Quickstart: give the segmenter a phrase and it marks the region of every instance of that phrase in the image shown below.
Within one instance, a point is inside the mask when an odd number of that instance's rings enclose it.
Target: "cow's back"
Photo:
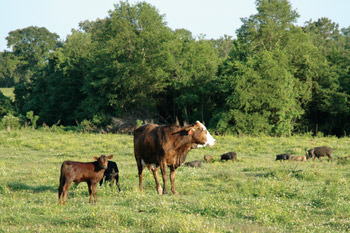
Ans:
[[[160,129],[158,125],[154,124],[147,124],[135,129],[134,132],[134,149],[135,157],[143,160],[147,163],[153,163],[155,162],[153,157],[157,154],[159,154],[159,149],[162,149],[161,148],[158,136],[158,132]]]

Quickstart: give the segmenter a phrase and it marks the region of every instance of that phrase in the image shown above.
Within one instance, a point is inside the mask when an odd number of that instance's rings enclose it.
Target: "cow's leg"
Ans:
[[[163,194],[167,194],[166,184],[167,182],[167,177],[166,170],[167,164],[165,160],[163,160],[162,162],[161,160],[160,168],[162,173],[163,183]]]
[[[67,203],[66,202],[67,197],[69,188],[72,182],[73,181],[67,181],[67,179],[65,185],[64,183],[62,194],[63,204]]]
[[[89,194],[89,202],[92,203],[92,188],[91,181],[87,181],[88,188]]]
[[[162,195],[160,194],[162,194],[162,189],[159,181],[158,170],[159,172],[159,167],[156,167],[156,168],[152,170],[154,178],[156,183],[156,187],[158,194]]]
[[[142,181],[143,183],[142,179],[143,181],[143,172],[144,168],[141,162],[141,160],[136,160],[137,162],[138,171],[139,179],[139,188],[141,192],[143,190],[143,186]]]
[[[170,167],[170,174],[171,186],[171,190],[173,194],[177,194],[176,190],[175,189],[175,177],[176,169],[172,167],[171,169]]]

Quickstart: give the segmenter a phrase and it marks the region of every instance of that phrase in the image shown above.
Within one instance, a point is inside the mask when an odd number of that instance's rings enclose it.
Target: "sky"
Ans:
[[[63,41],[67,35],[71,34],[71,29],[77,29],[80,22],[86,20],[93,20],[107,18],[109,10],[114,10],[114,5],[120,2],[117,0],[0,0],[0,51],[7,49],[7,43],[6,38],[9,32],[18,29],[22,29],[30,26],[45,27],[51,32],[57,33]],[[160,14],[165,15],[165,20],[170,28],[175,29],[183,28],[191,31],[193,36],[205,35],[207,39],[217,39],[225,35],[236,36],[236,31],[242,24],[240,19],[245,18],[257,13],[255,4],[255,0],[175,0],[144,0],[157,8]],[[289,0],[293,9],[297,11],[300,15],[297,24],[302,25],[310,19],[314,21],[322,17],[326,17],[339,24],[340,28],[346,27],[350,27],[350,0]],[[133,4],[140,1],[136,0],[129,0],[129,3]]]

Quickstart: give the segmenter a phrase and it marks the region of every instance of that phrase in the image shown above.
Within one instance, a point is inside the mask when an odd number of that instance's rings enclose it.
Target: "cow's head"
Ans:
[[[108,160],[112,159],[114,155],[104,156],[106,155],[101,155],[99,158],[95,157],[94,158],[97,162],[98,160],[98,163],[100,167],[100,168],[105,169],[109,168],[108,167]]]
[[[201,147],[210,146],[210,147],[215,145],[216,143],[216,141],[212,136],[204,125],[198,121],[195,124],[188,127],[186,129],[188,133],[188,135],[192,135],[193,140],[196,145],[195,147]]]

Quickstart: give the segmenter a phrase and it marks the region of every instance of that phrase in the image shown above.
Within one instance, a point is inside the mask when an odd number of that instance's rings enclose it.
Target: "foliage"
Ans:
[[[28,82],[37,69],[42,68],[46,63],[50,53],[51,53],[58,43],[58,35],[54,33],[49,32],[46,28],[41,27],[41,28],[32,26],[22,29],[18,29],[10,32],[7,38],[7,43],[8,47],[12,49],[13,54],[18,61],[16,65],[16,73],[19,78],[18,82]]]
[[[0,129],[7,129],[9,131],[13,129],[17,129],[20,128],[20,119],[9,113],[8,114],[1,118],[0,125]]]
[[[291,8],[287,1],[257,1],[257,5],[258,13],[247,19],[242,19],[243,23],[242,27],[238,31],[238,39],[234,44],[231,54],[220,69],[220,74],[222,81],[223,89],[227,90],[224,112],[219,114],[224,118],[219,119],[218,129],[222,129],[222,124],[233,124],[232,131],[236,133],[261,134],[290,135],[294,127],[295,121],[300,117],[303,112],[302,108],[299,102],[299,91],[296,84],[294,76],[289,67],[290,59],[288,48],[286,46],[288,38],[293,34],[301,32],[293,29],[293,23],[296,19],[297,15]]]
[[[37,122],[39,118],[39,116],[38,115],[34,115],[34,112],[32,111],[30,111],[26,113],[26,117],[29,121],[30,119],[30,124],[31,124],[33,129],[35,129],[37,124]]]
[[[207,40],[202,37],[195,37],[186,29],[173,30],[168,27],[164,16],[153,6],[145,2],[133,4],[123,1],[115,5],[106,18],[81,22],[79,30],[75,30],[62,42],[56,34],[45,29],[33,26],[9,32],[7,39],[10,51],[0,52],[0,86],[6,87],[15,85],[15,105],[19,115],[33,110],[39,117],[38,124],[53,125],[57,123],[73,126],[85,120],[98,128],[110,126],[114,118],[147,120],[152,119],[158,123],[191,123],[197,120],[204,122],[218,134],[285,135],[309,133],[341,136],[349,134],[350,98],[349,68],[350,64],[350,28],[339,28],[338,24],[326,18],[306,22],[303,27],[295,25],[299,15],[288,0],[256,0],[257,13],[242,19],[242,25],[237,31],[237,40],[226,35],[216,40]]]
[[[8,114],[14,114],[15,112],[14,106],[13,105],[11,99],[3,94],[1,90],[0,91],[0,118]]]

